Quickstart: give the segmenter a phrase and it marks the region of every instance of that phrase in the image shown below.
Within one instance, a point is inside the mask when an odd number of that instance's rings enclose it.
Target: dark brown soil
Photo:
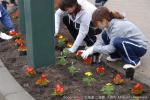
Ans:
[[[100,91],[101,88],[106,84],[110,82],[112,82],[112,80],[114,76],[117,72],[102,63],[101,65],[105,66],[106,70],[106,72],[104,76],[100,78],[96,73],[95,70],[98,65],[86,65],[81,61],[76,59],[74,54],[68,56],[67,59],[68,63],[74,62],[74,66],[78,68],[80,70],[75,76],[71,76],[67,69],[71,64],[68,64],[64,66],[58,64],[44,68],[39,68],[35,71],[37,71],[37,75],[35,77],[31,78],[27,77],[24,72],[25,66],[27,65],[26,58],[25,56],[19,56],[19,54],[15,45],[15,41],[1,41],[0,44],[0,58],[11,73],[15,78],[24,88],[27,91],[37,100],[77,100],[75,99],[68,99],[66,98],[73,97],[77,97],[81,98],[79,100],[101,100],[102,96],[106,97],[102,100],[107,100],[107,99],[111,100],[128,100],[130,99],[135,100],[135,95],[134,97],[131,93],[130,95],[130,90],[134,85],[138,81],[134,80],[130,82],[125,82],[125,84],[121,85],[112,85],[116,88],[115,89],[113,93],[114,99],[112,96],[112,99],[111,98],[104,95]],[[85,85],[82,81],[83,76],[84,78],[84,73],[86,72],[89,71],[93,72],[94,76],[94,77],[97,81],[95,82],[93,86],[89,87]],[[42,88],[35,85],[36,80],[38,79],[42,72],[48,75],[48,79],[50,80],[50,83],[48,87],[44,87]],[[52,91],[56,83],[61,83],[64,87],[65,91],[65,95],[61,97],[58,97],[52,96]],[[140,96],[141,100],[150,100],[150,87],[144,85],[144,89],[145,89],[144,93]],[[60,51],[56,50],[56,57],[60,56]],[[58,63],[58,57],[57,59],[56,63],[57,61]],[[119,96],[121,97],[119,99],[118,95]],[[93,97],[94,95],[94,99],[92,99]]]
[[[4,63],[11,73],[16,79],[32,96],[36,98],[36,100],[60,100],[67,97],[68,96],[79,96],[83,98],[87,98],[87,96],[95,96],[96,99],[98,95],[99,96],[104,96],[100,91],[101,88],[107,83],[112,82],[112,80],[114,76],[117,72],[111,69],[107,66],[104,65],[106,64],[100,64],[105,66],[106,70],[105,76],[101,78],[96,74],[95,70],[96,66],[85,65],[80,61],[76,59],[75,59],[74,55],[70,55],[67,59],[70,63],[73,62],[74,62],[74,66],[81,70],[75,76],[71,76],[67,69],[71,64],[66,64],[68,65],[64,66],[57,64],[53,66],[49,66],[46,68],[41,68],[37,69],[37,74],[35,77],[31,78],[27,77],[24,72],[24,70],[26,63],[26,57],[24,56],[19,56],[19,54],[16,49],[14,41],[2,41],[4,42],[0,42],[0,48],[1,46],[0,53],[0,57]],[[130,94],[130,90],[136,82],[135,80],[128,83],[126,83],[122,85],[114,85],[115,89],[113,96],[130,96],[132,99],[132,95]],[[83,76],[84,78],[84,72],[87,72],[85,71],[90,71],[94,73],[94,76],[96,79],[97,80],[93,86],[89,87],[87,87],[82,81]],[[50,81],[49,87],[41,88],[35,85],[35,82],[43,72],[47,74]],[[55,97],[51,95],[53,87],[54,88],[55,83],[62,83],[65,89],[65,96],[63,97]],[[150,95],[150,91],[148,86],[144,85],[145,92],[142,95],[143,98],[147,98],[147,99],[144,100],[148,100],[148,95],[149,97]],[[60,55],[60,52],[58,51],[57,50],[56,55]],[[115,99],[110,99],[113,100]]]

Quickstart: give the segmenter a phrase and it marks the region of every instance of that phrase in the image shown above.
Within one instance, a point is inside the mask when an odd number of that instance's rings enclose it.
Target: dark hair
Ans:
[[[109,9],[105,7],[99,7],[99,8],[95,10],[92,16],[92,20],[95,24],[96,21],[102,21],[103,19],[107,19],[105,20],[111,21],[113,19],[124,19],[124,16],[122,15],[118,12],[113,12],[109,11]]]
[[[62,0],[62,2],[60,8],[61,10],[65,11],[66,8],[74,6],[79,4],[78,3],[77,0]]]

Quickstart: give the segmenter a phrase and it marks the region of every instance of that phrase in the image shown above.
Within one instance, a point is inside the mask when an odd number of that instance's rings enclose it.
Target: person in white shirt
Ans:
[[[86,0],[62,0],[61,4],[60,9],[58,9],[55,13],[55,37],[58,34],[60,26],[60,22],[62,18],[63,20],[63,22],[67,27],[69,31],[75,40],[73,44],[72,48],[68,49],[71,53],[75,53],[80,45],[81,45],[84,40],[86,44],[89,47],[93,45],[96,41],[96,38],[95,33],[100,33],[101,31],[102,30],[97,30],[92,27],[92,25],[91,21],[93,12],[96,10],[96,7],[92,4]],[[97,31],[99,32],[96,32]]]

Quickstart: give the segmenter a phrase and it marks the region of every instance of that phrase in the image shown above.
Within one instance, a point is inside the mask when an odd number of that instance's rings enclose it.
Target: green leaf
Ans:
[[[96,79],[92,77],[85,77],[84,79],[83,77],[83,82],[88,86],[92,86],[93,83],[96,82]]]
[[[104,92],[102,93],[109,96],[113,94],[114,88],[111,84],[111,86],[106,85],[99,91]]]
[[[64,65],[66,65],[68,63],[64,56],[62,56],[61,58],[60,56],[59,64]]]
[[[71,73],[72,76],[79,71],[77,68],[72,65],[73,66],[68,67],[69,73]]]
[[[65,39],[60,39],[59,41],[58,39],[58,43],[60,46],[64,46],[65,44]]]
[[[104,76],[104,73],[100,73],[99,76],[102,77]]]
[[[63,56],[67,57],[69,54],[69,52],[67,48],[65,48],[62,53]]]

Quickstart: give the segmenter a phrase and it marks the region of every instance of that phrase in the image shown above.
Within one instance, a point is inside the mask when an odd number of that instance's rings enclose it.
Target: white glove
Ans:
[[[77,51],[73,48],[70,48],[67,50],[71,53],[75,53]]]
[[[84,60],[85,59],[90,55],[93,54],[93,46],[91,47],[86,50],[84,50],[81,56]]]

